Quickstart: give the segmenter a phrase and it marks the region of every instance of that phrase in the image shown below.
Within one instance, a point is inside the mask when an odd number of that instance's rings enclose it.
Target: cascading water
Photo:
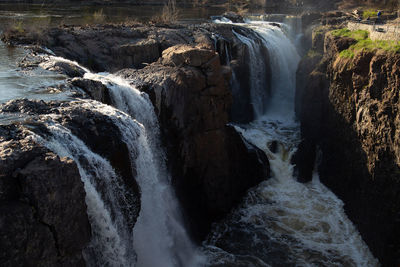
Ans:
[[[119,182],[120,178],[116,174],[110,163],[99,155],[94,153],[79,139],[71,133],[68,129],[49,120],[47,126],[52,136],[47,140],[37,136],[38,141],[62,157],[66,156],[72,158],[77,164],[86,193],[86,202],[88,209],[88,214],[92,230],[92,239],[84,254],[86,262],[90,266],[134,266],[135,260],[135,255],[133,248],[132,232],[122,213],[122,207],[118,203],[120,198],[124,198],[129,194]],[[117,120],[118,113],[111,108],[104,105],[88,103],[84,104],[87,108],[99,110],[106,112]],[[130,128],[125,131],[134,131],[137,135],[140,127],[132,123]],[[119,114],[121,119],[128,120],[128,116]],[[125,198],[123,200],[124,205],[129,205]],[[102,195],[100,187],[106,190]]]
[[[250,80],[251,88],[250,95],[255,117],[259,117],[265,112],[266,108],[266,102],[268,98],[268,93],[265,89],[266,76],[265,69],[265,63],[263,59],[259,57],[261,47],[252,39],[233,31],[236,37],[249,48],[249,59],[251,63],[250,66]],[[236,78],[236,73],[232,75]],[[232,87],[235,88],[235,86]]]
[[[142,206],[138,221],[134,229],[134,244],[138,257],[138,266],[195,266],[201,262],[201,257],[189,239],[183,224],[177,201],[170,185],[163,152],[160,148],[159,129],[154,109],[146,94],[142,93],[134,88],[126,81],[118,77],[108,74],[93,74],[87,73],[84,77],[100,81],[110,88],[114,106],[129,113],[139,122],[144,125],[139,139],[143,156],[136,162],[138,171],[138,180],[142,193]],[[129,143],[130,137],[126,136],[126,142]]]
[[[138,219],[133,229],[129,229],[122,216],[115,198],[124,194],[123,188],[114,188],[111,181],[118,179],[109,162],[89,150],[83,142],[73,135],[65,128],[59,125],[47,125],[54,138],[43,143],[61,156],[69,156],[77,162],[88,195],[86,200],[90,219],[93,229],[94,237],[86,253],[87,263],[91,266],[164,266],[168,267],[191,266],[197,266],[202,263],[203,257],[190,240],[184,226],[178,203],[173,192],[165,163],[165,156],[160,143],[158,122],[152,105],[147,95],[135,89],[125,80],[107,73],[94,74],[79,66],[86,71],[85,78],[100,81],[109,88],[113,104],[117,108],[128,113],[123,112],[102,104],[94,105],[85,104],[87,108],[96,110],[110,117],[123,135],[123,141],[127,144],[136,168],[137,174],[136,178],[141,190],[141,207]],[[103,197],[97,190],[94,180],[105,180],[108,200],[106,204]],[[49,61],[61,61],[76,65],[78,63],[50,55]]]
[[[264,151],[269,158],[272,178],[251,190],[240,207],[232,212],[225,220],[215,225],[212,233],[204,244],[211,266],[375,266],[379,264],[373,256],[352,223],[345,215],[342,202],[320,182],[316,172],[312,182],[305,184],[298,183],[293,175],[294,166],[291,162],[291,157],[294,153],[299,142],[299,126],[294,117],[294,100],[295,74],[299,59],[296,48],[282,30],[283,25],[278,26],[265,22],[250,22],[242,25],[253,29],[268,49],[272,73],[271,94],[266,104],[265,110],[255,110],[255,114],[263,114],[250,124],[234,126],[245,139]],[[254,48],[253,42],[236,35],[250,50]],[[251,88],[253,96],[257,97],[258,88]],[[262,60],[259,55],[251,59]]]

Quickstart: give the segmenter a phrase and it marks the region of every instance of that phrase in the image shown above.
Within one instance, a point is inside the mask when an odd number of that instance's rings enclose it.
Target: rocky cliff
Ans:
[[[302,124],[302,143],[299,149],[299,153],[308,157],[299,157],[298,163],[300,179],[306,181],[310,179],[317,152],[322,151],[319,161],[320,180],[335,192],[345,202],[345,209],[350,219],[354,222],[373,253],[384,266],[396,266],[400,261],[400,141],[399,137],[400,125],[399,97],[400,79],[400,57],[398,53],[384,51],[380,49],[355,51],[354,56],[347,56],[341,52],[357,41],[348,37],[339,37],[329,33],[325,35],[323,56],[316,50],[303,60],[298,71],[297,114]]]
[[[232,102],[232,95],[229,89],[230,67],[221,66],[219,57],[210,44],[204,43],[197,46],[177,45],[163,51],[162,57],[159,61],[139,70],[128,69],[120,71],[119,75],[132,80],[137,87],[148,93],[157,111],[168,154],[168,163],[172,172],[173,182],[182,204],[185,208],[190,222],[197,237],[201,239],[209,230],[211,223],[223,217],[234,205],[238,203],[248,188],[254,186],[269,176],[269,169],[268,160],[263,152],[248,143],[229,125],[229,114]]]
[[[233,119],[239,121],[232,109],[239,100],[244,105],[235,112],[239,115],[246,114],[245,122],[252,119],[246,113],[251,107],[249,96],[250,78],[244,74],[248,63],[246,59],[246,46],[236,37],[232,30],[251,36],[252,31],[239,26],[207,24],[202,25],[124,26],[109,25],[92,27],[65,27],[47,30],[40,35],[11,33],[2,38],[9,43],[25,43],[46,45],[58,56],[74,60],[96,71],[113,71],[126,68],[116,74],[130,80],[139,89],[148,93],[158,116],[164,144],[167,148],[168,164],[178,196],[183,204],[194,234],[199,239],[203,238],[209,230],[212,222],[221,218],[238,202],[247,190],[269,176],[269,167],[267,158],[261,151],[249,144],[228,124]],[[113,104],[106,86],[83,78],[80,69],[68,64],[45,64],[35,56],[33,60],[25,62],[22,67],[40,65],[75,78],[68,82],[69,86],[82,88],[90,97],[108,104]],[[234,93],[230,90],[231,66],[240,70],[244,70],[239,80],[243,85],[243,91]],[[129,167],[119,160],[113,163]],[[102,130],[98,131],[106,135],[107,131]],[[87,135],[83,139],[91,142]],[[99,149],[94,145],[91,149]]]
[[[114,182],[123,184],[126,194],[120,204],[128,225],[132,228],[136,221],[140,208],[140,193],[135,177],[127,146],[122,140],[121,134],[110,118],[98,112],[90,106],[92,102],[62,102],[54,101],[50,102],[23,100],[14,100],[0,105],[0,114],[5,117],[0,126],[0,265],[5,266],[86,266],[82,253],[91,254],[87,249],[92,235],[85,202],[85,190],[76,164],[72,159],[59,157],[39,142],[36,136],[40,136],[44,140],[51,139],[52,135],[48,129],[48,124],[58,124],[65,127],[78,137],[94,152],[106,158],[112,165],[121,180]],[[107,196],[109,189],[104,187],[104,181],[93,181],[101,195]],[[109,204],[106,196],[105,205]],[[89,162],[80,164],[89,165]]]
[[[3,34],[2,40],[10,45],[25,44],[34,44],[47,47],[57,55],[77,62],[94,71],[101,71],[114,72],[124,68],[131,68],[140,69],[158,60],[162,55],[162,51],[174,45],[183,44],[196,45],[205,43],[219,54],[221,64],[230,66],[235,74],[237,86],[231,85],[233,92],[233,103],[231,111],[231,121],[244,123],[252,121],[254,117],[250,97],[250,90],[249,55],[248,46],[239,40],[235,33],[240,34],[254,40],[255,45],[259,46],[266,60],[265,69],[265,76],[268,81],[271,74],[269,68],[268,59],[269,55],[267,50],[261,45],[261,41],[253,31],[244,27],[210,23],[195,25],[146,25],[140,24],[128,26],[107,25],[89,26],[68,26],[47,29],[40,33],[33,31],[28,31],[21,33],[17,31],[8,31]],[[82,76],[82,71],[75,68],[66,68],[66,63],[58,63],[54,66],[49,64],[46,69],[55,70],[60,70],[69,76]],[[29,58],[22,63],[24,68],[41,62],[32,62]],[[33,61],[39,61],[36,56]],[[36,48],[37,52],[44,52]],[[267,82],[266,87],[270,86]]]

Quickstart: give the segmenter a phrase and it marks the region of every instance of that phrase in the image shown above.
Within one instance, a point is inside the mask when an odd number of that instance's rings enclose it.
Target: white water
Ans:
[[[254,40],[233,31],[233,32],[238,39],[248,47],[249,54],[250,68],[250,78],[251,88],[250,95],[255,117],[260,117],[266,110],[266,102],[268,99],[268,93],[265,87],[266,77],[265,63],[263,59],[264,58],[260,58],[261,50],[261,46],[257,44]],[[236,77],[235,73],[233,76]]]
[[[98,254],[107,254],[105,261],[96,261],[88,257],[87,261],[92,266],[100,265],[152,267],[162,266],[169,267],[197,266],[202,264],[204,257],[191,241],[185,228],[179,206],[170,183],[170,179],[165,163],[165,156],[160,141],[158,121],[151,103],[146,94],[139,91],[130,85],[128,81],[116,76],[106,73],[95,74],[84,68],[77,63],[60,57],[49,56],[49,62],[42,63],[42,67],[51,66],[54,62],[61,61],[76,65],[86,71],[84,78],[100,81],[110,89],[112,101],[114,106],[130,115],[117,111],[104,105],[96,107],[90,107],[113,118],[114,123],[120,130],[123,135],[123,140],[128,146],[136,167],[137,174],[136,178],[141,190],[141,207],[139,216],[131,235],[129,236],[130,229],[126,229],[126,225],[120,227],[113,225],[107,210],[103,208],[101,196],[97,196],[94,187],[89,185],[85,187],[89,192],[90,199],[86,201],[91,210],[100,210],[102,214],[92,213],[91,221],[95,229],[100,228],[92,242],[94,250],[103,251]],[[76,149],[84,144],[74,136],[65,141],[56,140],[58,145],[51,146],[57,152],[63,152],[58,148],[62,142],[64,153],[74,158],[74,153],[79,154]],[[88,171],[80,166],[80,170],[85,182]],[[109,224],[111,228],[108,233],[104,233],[104,227]],[[104,173],[110,180],[114,177],[109,171]],[[73,148],[66,147],[69,142],[75,144]],[[137,260],[127,255],[137,255]],[[116,228],[125,228],[125,233]],[[111,166],[101,168],[106,169]],[[134,120],[130,119],[131,115]]]
[[[138,174],[137,178],[142,192],[141,201],[141,211],[134,229],[134,246],[138,256],[137,266],[195,266],[201,263],[202,257],[190,240],[184,227],[178,203],[172,189],[165,164],[165,158],[164,153],[160,146],[159,128],[154,109],[146,94],[142,93],[133,87],[125,80],[110,74],[94,74],[86,73],[85,78],[101,81],[110,89],[114,106],[132,115],[137,121],[143,125],[139,139],[139,144],[142,157],[138,157],[136,163]],[[125,137],[128,144],[131,138],[127,133]]]
[[[271,83],[271,95],[266,104],[267,106],[262,115],[268,114],[268,117],[283,117],[286,119],[293,119],[294,115],[294,107],[295,81],[295,75],[300,58],[295,47],[290,40],[285,34],[280,27],[275,26],[265,22],[253,22],[248,25],[261,36],[264,46],[268,48],[270,64],[272,72]],[[262,61],[263,59],[259,55],[255,58]]]
[[[265,152],[269,159],[272,174],[272,178],[264,182],[249,192],[240,208],[234,211],[226,221],[217,224],[205,245],[211,260],[210,264],[217,263],[233,266],[273,266],[277,264],[300,266],[379,266],[378,261],[374,258],[355,227],[344,213],[343,204],[336,196],[319,181],[318,174],[314,174],[313,181],[305,184],[298,183],[293,175],[294,165],[291,164],[291,157],[294,153],[299,142],[299,125],[294,119],[294,103],[295,75],[299,59],[296,49],[280,27],[273,26],[266,22],[251,22],[245,26],[257,32],[270,53],[272,76],[272,91],[263,114],[250,124],[235,127],[247,140]],[[262,60],[254,47],[254,42],[236,34],[239,39],[258,55],[250,57],[255,66],[259,65],[258,60]],[[236,240],[228,234],[233,231],[245,236],[240,240]],[[271,151],[270,147],[276,141],[278,145],[277,150]],[[284,257],[277,262],[274,258]],[[260,88],[252,88],[256,93]],[[255,110],[255,114],[260,114],[260,110]],[[239,247],[240,252],[235,251]]]
[[[126,198],[129,194],[122,185],[121,179],[116,174],[110,163],[99,155],[94,153],[78,138],[71,133],[69,129],[54,123],[50,115],[47,127],[53,136],[47,140],[37,136],[38,140],[61,157],[68,157],[74,159],[78,167],[82,181],[83,181],[86,194],[87,211],[92,229],[92,239],[84,254],[86,262],[90,266],[133,266],[136,260],[136,256],[133,247],[133,240],[131,231],[122,213],[122,208],[127,209],[131,204]],[[94,101],[84,101],[82,107],[99,111],[111,117],[116,121],[121,120],[131,120],[128,116],[110,107]],[[131,127],[126,131],[134,131],[137,136],[140,132],[140,126],[131,122]],[[103,193],[99,192],[101,188],[106,189]],[[124,206],[118,205],[122,202]]]

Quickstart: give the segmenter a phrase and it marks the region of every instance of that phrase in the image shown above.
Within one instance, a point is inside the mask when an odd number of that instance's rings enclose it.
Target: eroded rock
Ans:
[[[160,123],[164,142],[167,148],[169,168],[172,172],[173,181],[179,197],[188,215],[192,229],[198,238],[202,238],[208,232],[211,222],[221,218],[237,203],[247,190],[269,176],[269,167],[267,157],[254,146],[247,144],[235,130],[228,126],[232,97],[226,78],[226,70],[221,66],[219,56],[212,50],[190,46],[174,46],[163,52],[163,58],[158,62],[139,70],[126,69],[118,73],[128,79],[132,78],[139,89],[148,93],[155,107]]]
[[[386,266],[398,265],[400,258],[400,234],[399,230],[400,208],[400,156],[399,119],[400,55],[381,50],[371,51],[357,51],[353,58],[342,57],[338,54],[355,41],[348,38],[338,38],[328,35],[325,39],[325,56],[306,77],[297,77],[305,85],[298,87],[300,96],[300,106],[297,110],[302,124],[302,144],[299,148],[300,153],[311,155],[318,148],[323,152],[319,168],[321,181],[343,200],[347,214],[355,224],[374,255]],[[303,160],[297,162],[301,172],[310,174],[311,164],[315,164],[313,159]]]
[[[81,252],[90,241],[91,231],[86,211],[85,193],[76,164],[71,159],[59,157],[33,140],[31,135],[22,126],[9,125],[0,127],[0,264],[4,266],[86,266]]]

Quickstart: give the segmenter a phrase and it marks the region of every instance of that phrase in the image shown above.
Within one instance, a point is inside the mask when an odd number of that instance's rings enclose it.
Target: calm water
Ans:
[[[57,90],[57,86],[65,79],[65,76],[57,74],[53,72],[44,70],[40,68],[29,70],[23,70],[18,67],[18,62],[26,56],[27,50],[21,47],[14,47],[16,48],[7,47],[4,43],[0,41],[0,103],[17,98],[24,98],[42,99],[47,100],[64,98],[68,97],[68,93],[60,92]],[[54,87],[51,89],[47,88],[49,87]]]
[[[57,6],[50,4],[45,5],[21,4],[0,4],[0,17],[1,25],[6,25],[18,23],[24,23],[28,22],[34,24],[38,27],[41,27],[50,25],[55,26],[63,24],[69,25],[74,24],[89,24],[107,22],[117,23],[135,21],[148,21],[162,12],[163,6],[137,6],[131,5],[109,6],[96,6],[74,5],[63,5],[57,4]],[[181,7],[179,10],[179,20],[196,20],[207,19],[214,15],[221,15],[226,9],[219,7],[205,8]]]

